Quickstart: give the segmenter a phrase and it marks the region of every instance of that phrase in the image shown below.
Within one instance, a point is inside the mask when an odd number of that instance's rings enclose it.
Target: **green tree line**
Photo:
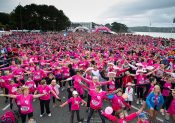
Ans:
[[[112,31],[117,32],[128,32],[128,27],[124,24],[116,22],[114,22],[110,24],[109,23],[105,25],[107,27],[111,29]]]
[[[38,30],[42,30],[46,31],[51,30],[58,31],[63,30],[70,26],[70,21],[68,17],[66,16],[62,10],[58,10],[55,6],[49,5],[51,6],[45,5],[41,5],[32,4],[24,6],[19,5],[9,14],[0,12],[0,28],[5,28],[6,30],[11,29],[19,29],[19,30],[23,29],[34,30],[32,29]]]

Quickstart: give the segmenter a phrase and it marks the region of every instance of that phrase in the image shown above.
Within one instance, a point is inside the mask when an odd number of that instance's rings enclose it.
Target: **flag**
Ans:
[[[175,23],[175,17],[173,20],[173,23]]]

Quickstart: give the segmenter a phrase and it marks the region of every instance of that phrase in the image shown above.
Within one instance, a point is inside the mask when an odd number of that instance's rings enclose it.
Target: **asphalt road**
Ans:
[[[40,113],[40,108],[38,98],[34,103],[33,101],[34,113],[34,118],[36,119],[37,123],[70,123],[70,114],[68,110],[68,106],[61,108],[59,107],[60,103],[61,102],[57,102],[58,104],[58,106],[54,108],[52,106],[52,99],[50,105],[52,115],[53,116],[49,117],[46,115],[45,115],[41,118],[39,117]],[[0,115],[1,115],[6,111],[10,110],[9,105],[9,103],[4,103],[5,99],[6,98],[2,97],[0,99]],[[81,119],[82,118],[84,118],[84,123],[86,123],[88,113],[86,112],[86,108],[82,106],[80,112]],[[91,120],[91,123],[101,123],[101,121],[97,113],[95,113],[95,114]],[[133,101],[132,110],[127,114],[129,114],[136,111],[140,108],[140,105],[138,105],[134,102]],[[66,90],[65,92],[61,92],[63,102],[65,102],[67,99]],[[160,113],[158,117],[156,117],[160,120],[157,120],[157,123],[162,123],[164,116],[161,116]],[[104,104],[104,108],[108,106],[109,104],[109,103],[105,101]],[[76,114],[74,117],[74,123],[78,123],[76,119]],[[135,123],[137,122],[137,118],[133,121],[129,123]],[[106,123],[111,123],[110,121],[106,120]],[[13,108],[16,109],[16,107]]]

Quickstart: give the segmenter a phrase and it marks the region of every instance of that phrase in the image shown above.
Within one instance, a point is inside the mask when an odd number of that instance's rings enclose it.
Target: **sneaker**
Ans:
[[[51,117],[51,113],[49,113],[48,116]]]
[[[40,117],[43,117],[43,114],[40,114]]]
[[[139,104],[139,100],[137,100],[136,104]]]
[[[141,106],[143,104],[143,100],[140,100]]]

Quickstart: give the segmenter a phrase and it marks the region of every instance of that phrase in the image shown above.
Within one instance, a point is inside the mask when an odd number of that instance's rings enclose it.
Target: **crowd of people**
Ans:
[[[114,123],[128,123],[138,118],[137,123],[156,123],[156,118],[159,111],[165,118],[164,122],[171,123],[175,123],[175,39],[154,38],[149,36],[136,35],[130,34],[119,34],[115,35],[98,33],[69,33],[66,36],[62,33],[53,33],[14,33],[10,35],[6,35],[0,38],[0,86],[3,92],[0,96],[5,97],[4,100],[6,103],[10,100],[10,108],[13,109],[15,104],[17,105],[21,118],[22,123],[26,123],[26,117],[32,121],[34,109],[32,103],[35,98],[39,98],[40,108],[40,117],[43,118],[45,111],[49,117],[52,116],[50,109],[50,100],[53,99],[53,106],[56,107],[59,101],[60,106],[64,111],[64,106],[69,105],[70,117],[70,123],[74,123],[74,115],[76,111],[78,123],[83,122],[83,119],[80,112],[81,105],[86,106],[87,116],[87,123],[90,123],[94,112],[97,111],[101,119],[101,123],[105,123],[107,119]],[[136,104],[141,106],[139,111],[132,113],[129,112],[133,110],[131,106],[135,98]],[[69,99],[65,102],[62,101],[62,96],[59,91],[67,93]],[[108,106],[104,111],[104,100],[109,101]]]

